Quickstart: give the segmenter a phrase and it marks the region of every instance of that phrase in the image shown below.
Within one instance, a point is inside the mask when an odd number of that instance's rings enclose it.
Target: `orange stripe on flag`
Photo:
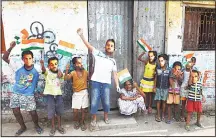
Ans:
[[[147,48],[151,51],[152,49],[145,41],[142,37],[140,40],[145,44]]]
[[[70,48],[74,48],[75,46],[75,45],[65,41],[60,40],[59,43],[59,45],[64,46]]]
[[[195,53],[192,53],[185,55],[186,59],[192,58],[194,54]]]
[[[20,32],[23,34],[22,39],[27,39],[29,35],[28,31],[25,29],[24,29]]]
[[[22,44],[28,44],[34,42],[40,43],[44,43],[44,39],[29,39],[25,40],[22,40]]]

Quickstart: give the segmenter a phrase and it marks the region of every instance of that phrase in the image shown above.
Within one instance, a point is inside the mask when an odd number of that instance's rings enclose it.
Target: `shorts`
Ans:
[[[167,104],[180,104],[180,88],[174,88],[174,92],[176,93],[173,93],[173,89],[171,88],[169,88],[168,92],[169,90],[167,100]]]
[[[180,94],[183,99],[186,99],[188,96],[188,89],[186,89],[183,87],[181,87],[180,92]],[[184,97],[185,98],[183,98],[183,97]]]
[[[81,90],[80,92],[74,92],[72,96],[72,108],[75,109],[87,108],[89,106],[89,102],[88,93],[87,89],[83,89],[85,90]]]
[[[161,100],[166,101],[167,99],[168,93],[168,89],[160,89],[156,88],[156,92],[154,100]]]
[[[202,110],[202,105],[201,101],[197,101],[187,100],[186,108],[188,112],[200,112],[201,114]]]
[[[59,116],[61,116],[63,114],[64,110],[64,106],[63,99],[62,95],[55,95],[57,96],[51,95],[46,95],[47,101],[48,118],[48,119],[52,119],[55,115],[55,114]]]
[[[19,107],[20,109],[21,110],[32,111],[36,110],[36,104],[35,97],[33,96],[26,96],[21,94],[13,93],[12,94],[10,98],[10,108],[15,108]]]

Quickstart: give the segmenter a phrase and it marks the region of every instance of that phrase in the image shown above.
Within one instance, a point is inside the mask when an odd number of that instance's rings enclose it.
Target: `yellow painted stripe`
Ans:
[[[68,42],[60,40],[59,43],[59,45],[64,46],[70,48],[74,48],[75,46],[75,44],[72,44]]]

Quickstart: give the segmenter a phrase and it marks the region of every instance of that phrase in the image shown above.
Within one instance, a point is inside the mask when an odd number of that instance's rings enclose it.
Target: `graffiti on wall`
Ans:
[[[188,61],[189,61],[192,56],[196,57],[196,66],[201,73],[201,76],[200,81],[202,82],[203,86],[203,91],[208,103],[208,100],[211,101],[214,99],[215,99],[215,61],[214,57],[215,53],[211,52],[192,52],[188,53],[184,52],[182,54],[176,55],[169,55],[169,67],[173,67],[172,66],[175,61],[179,61],[185,66]]]
[[[44,90],[45,85],[45,81],[44,77],[41,73],[41,71],[40,60],[43,59],[45,63],[45,67],[47,67],[48,63],[48,58],[53,57],[53,56],[58,57],[59,61],[59,69],[63,72],[65,72],[66,66],[69,62],[70,66],[70,71],[74,70],[72,62],[72,58],[76,56],[82,57],[83,65],[86,70],[87,70],[87,53],[83,50],[78,49],[74,48],[71,50],[72,56],[68,57],[58,53],[57,52],[59,45],[60,44],[56,43],[58,37],[57,36],[53,31],[45,29],[45,26],[39,21],[36,21],[32,22],[29,28],[30,31],[26,31],[29,29],[22,29],[21,32],[21,36],[17,35],[14,37],[17,45],[16,47],[22,48],[24,46],[22,45],[27,45],[32,42],[35,44],[43,44],[43,49],[31,50],[33,52],[34,56],[34,65],[40,74],[38,83],[37,84],[35,98],[36,98],[37,106],[40,110],[46,106],[46,98],[40,95]],[[23,65],[21,58],[21,53],[12,52],[10,56],[10,60],[13,60],[15,64],[13,69],[11,69],[9,65],[4,62],[3,64],[4,68],[8,71],[3,71],[1,76],[2,78],[2,94],[1,92],[2,98],[2,109],[5,110],[9,109],[9,101],[11,93],[13,88],[14,80],[14,74],[17,69]],[[66,110],[71,108],[72,83],[70,79],[69,81],[63,81],[61,87],[62,93],[63,91],[63,96]],[[72,45],[71,43],[61,40],[60,41],[65,43],[68,45]]]

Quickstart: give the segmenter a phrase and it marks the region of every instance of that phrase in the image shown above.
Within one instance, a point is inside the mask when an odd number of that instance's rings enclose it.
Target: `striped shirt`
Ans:
[[[198,83],[192,84],[189,86],[188,97],[189,100],[197,101],[201,101],[202,99],[202,85],[199,81]]]

